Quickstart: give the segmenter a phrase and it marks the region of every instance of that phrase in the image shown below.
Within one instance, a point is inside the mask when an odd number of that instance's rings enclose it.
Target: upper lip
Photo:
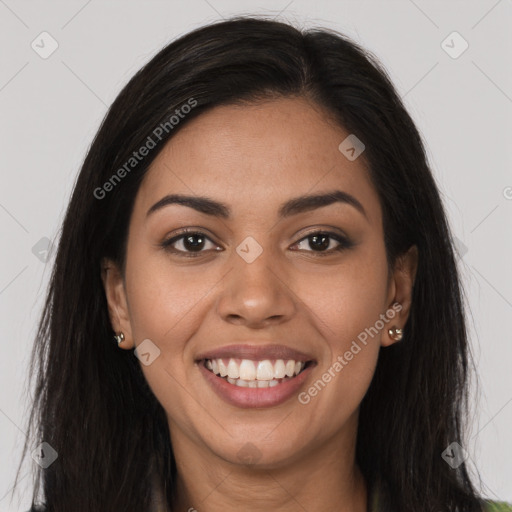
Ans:
[[[300,361],[306,362],[314,359],[312,356],[287,346],[277,344],[265,345],[243,344],[234,344],[208,350],[198,355],[196,360],[227,358],[234,358],[258,360],[273,359],[278,359]]]

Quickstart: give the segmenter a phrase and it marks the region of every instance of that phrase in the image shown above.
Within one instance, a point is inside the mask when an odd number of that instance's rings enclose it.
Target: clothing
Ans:
[[[487,501],[487,505],[486,512],[512,512],[512,504],[504,502],[491,501]]]

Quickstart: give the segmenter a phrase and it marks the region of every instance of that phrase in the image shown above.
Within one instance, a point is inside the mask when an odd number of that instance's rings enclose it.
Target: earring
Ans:
[[[119,345],[123,342],[124,338],[124,334],[122,332],[118,335],[114,335],[114,339],[115,339],[118,345]]]
[[[394,327],[388,330],[389,337],[390,336],[394,341],[399,341],[402,339],[403,335],[403,329],[396,327]]]

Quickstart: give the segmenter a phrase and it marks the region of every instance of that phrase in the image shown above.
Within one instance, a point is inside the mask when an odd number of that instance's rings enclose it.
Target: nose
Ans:
[[[274,324],[281,324],[291,319],[296,310],[297,298],[288,284],[290,280],[284,267],[285,263],[280,264],[270,250],[265,250],[252,262],[247,261],[237,253],[233,252],[233,267],[223,281],[223,288],[217,306],[218,314],[227,322],[256,329],[261,328]]]

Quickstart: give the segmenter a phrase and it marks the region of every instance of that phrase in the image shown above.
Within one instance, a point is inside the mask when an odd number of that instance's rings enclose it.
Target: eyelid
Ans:
[[[301,241],[302,239],[315,234],[321,233],[339,237],[349,241],[350,237],[342,230],[334,226],[326,226],[322,227],[316,226],[311,226],[313,227],[304,228],[305,230],[300,236],[302,237],[297,241]]]
[[[217,245],[215,241],[206,233],[204,228],[199,228],[187,227],[189,228],[184,228],[175,233],[170,237],[165,239],[160,243],[158,245],[163,248],[163,249],[175,254],[184,255],[187,257],[192,257],[199,256],[204,253],[209,252],[202,250],[194,253],[193,251],[185,251],[174,249],[172,245],[184,239],[188,235],[201,235],[205,239]]]

